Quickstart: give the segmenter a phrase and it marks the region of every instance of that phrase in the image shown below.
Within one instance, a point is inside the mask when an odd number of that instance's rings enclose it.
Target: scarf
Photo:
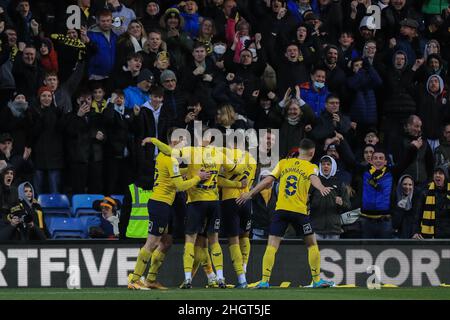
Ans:
[[[370,167],[369,173],[371,174],[371,178],[368,181],[369,185],[376,189],[378,189],[378,182],[385,174],[387,170],[387,167],[384,167],[384,168],[380,170],[376,170],[376,168],[372,166]]]
[[[107,105],[107,101],[104,99],[103,99],[100,104],[96,101],[92,101],[92,107],[95,111],[97,113],[102,113],[106,107]]]
[[[289,125],[293,125],[293,126],[298,124],[300,119],[301,118],[297,117],[295,118],[287,118],[287,121]]]
[[[436,213],[435,215],[436,209],[435,207],[436,203],[436,187],[433,181],[429,186],[427,194],[422,218],[420,226],[421,228],[421,234],[426,238],[434,238],[436,233],[435,232],[435,225]],[[447,189],[446,193],[447,199],[450,199],[450,183],[447,183]]]
[[[145,37],[143,37],[141,38],[142,44],[142,46],[139,42],[134,36],[130,35],[130,40],[133,46],[135,54],[136,53],[144,50],[143,49],[143,48],[147,40]]]
[[[123,116],[125,112],[125,106],[123,105],[118,105],[114,104],[114,110]]]
[[[11,111],[14,117],[18,118],[22,118],[26,115],[24,115],[25,112],[28,108],[28,103],[26,102],[11,101],[7,103],[8,107]]]

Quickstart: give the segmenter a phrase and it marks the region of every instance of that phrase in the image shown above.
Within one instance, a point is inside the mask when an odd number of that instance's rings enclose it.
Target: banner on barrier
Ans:
[[[105,243],[88,242],[72,244],[6,245],[0,245],[0,287],[62,287],[73,288],[104,287],[117,287],[126,286],[128,273],[132,272],[139,249],[139,244],[123,244],[111,242]],[[407,244],[397,244],[393,242],[376,242],[363,245],[349,241],[344,243],[334,242],[320,242],[321,256],[321,266],[323,277],[340,285],[351,284],[364,287],[374,279],[379,279],[382,284],[390,284],[400,286],[436,286],[442,283],[450,283],[450,246],[443,242],[423,245],[418,242]],[[306,250],[301,241],[282,245],[277,253],[271,284],[278,285],[284,281],[292,282],[292,286],[307,285],[311,282]],[[167,286],[174,287],[180,284],[183,278],[182,254],[184,245],[178,244],[172,247],[160,271],[159,280]],[[262,258],[266,245],[261,242],[252,245],[251,257],[247,269],[247,278],[251,283],[260,279]],[[225,244],[223,245],[225,277],[231,282],[236,278]],[[206,283],[206,277],[199,271],[193,285],[201,285]]]

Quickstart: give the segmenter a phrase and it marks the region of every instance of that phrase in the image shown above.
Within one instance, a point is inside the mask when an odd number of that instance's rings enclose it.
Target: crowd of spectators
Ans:
[[[167,0],[80,0],[76,1],[0,0],[0,208],[3,219],[1,229],[11,233],[19,223],[13,212],[30,209],[37,194],[49,193],[122,195],[131,182],[147,189],[152,188],[157,150],[153,145],[140,145],[143,139],[150,136],[164,138],[170,127],[186,128],[192,133],[195,120],[224,132],[228,129],[273,129],[265,141],[259,141],[260,149],[271,148],[274,132],[279,133],[280,157],[292,156],[299,141],[306,136],[316,143],[316,162],[320,167],[320,177],[324,185],[333,187],[334,191],[324,200],[312,189],[310,207],[314,228],[321,239],[356,238],[450,238],[450,182],[447,177],[450,158],[450,105],[448,92],[450,49],[450,0],[188,0],[183,2]],[[277,191],[276,184],[253,199],[253,237],[266,238]],[[355,224],[343,225],[340,214],[360,208],[361,216]],[[68,22],[76,21],[76,11],[65,11],[70,4],[80,7],[80,25],[70,28]],[[35,237],[41,238],[42,216],[26,223],[36,229]],[[255,181],[268,175],[271,168],[260,166]],[[22,189],[31,187],[33,195],[29,201]]]

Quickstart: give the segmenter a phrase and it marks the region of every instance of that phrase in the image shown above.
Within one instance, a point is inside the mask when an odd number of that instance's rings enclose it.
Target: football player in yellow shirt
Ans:
[[[309,189],[312,184],[324,196],[330,193],[331,188],[323,186],[318,177],[318,167],[310,162],[315,153],[315,143],[307,138],[300,141],[298,158],[291,158],[281,160],[269,176],[262,181],[249,192],[242,195],[236,200],[238,204],[242,204],[272,184],[275,180],[279,180],[279,192],[276,206],[276,210],[271,222],[268,243],[263,259],[262,275],[262,279],[256,288],[269,288],[269,282],[272,270],[275,260],[275,254],[279,247],[282,238],[289,224],[292,224],[295,229],[303,233],[305,243],[308,249],[308,260],[312,276],[312,288],[335,286],[333,282],[324,280],[320,278],[320,253],[315,236],[311,226],[307,203]]]
[[[160,151],[187,159],[188,166],[187,179],[191,178],[193,173],[203,169],[211,174],[210,178],[192,188],[187,190],[187,208],[185,232],[185,245],[183,259],[185,278],[181,288],[186,289],[192,288],[192,273],[195,255],[195,250],[194,248],[198,234],[203,234],[206,232],[211,253],[211,259],[217,274],[217,283],[220,288],[226,288],[225,280],[223,274],[223,254],[218,239],[218,235],[221,221],[220,216],[220,209],[219,192],[218,187],[222,180],[219,174],[223,167],[226,171],[239,173],[245,167],[241,164],[237,164],[229,160],[223,149],[211,145],[211,137],[207,132],[207,128],[203,128],[202,146],[187,147],[177,150],[173,150],[162,143],[157,139],[151,137],[151,142],[156,145]]]
[[[246,273],[246,267],[248,260],[250,249],[250,244],[249,237],[251,226],[251,201],[240,206],[236,203],[236,199],[242,194],[248,191],[254,180],[257,165],[256,161],[249,152],[245,150],[244,145],[239,148],[236,144],[236,148],[231,150],[235,163],[244,163],[245,167],[241,173],[237,173],[224,171],[221,176],[225,181],[240,182],[244,185],[236,188],[230,186],[222,188],[221,193],[221,220],[224,232],[229,242],[230,255],[234,269],[238,277],[238,283],[234,288],[247,288]]]
[[[181,191],[186,190],[210,179],[212,174],[199,169],[196,172],[192,172],[189,180],[184,181],[179,168],[178,160],[161,152],[156,157],[155,172],[155,181],[152,194],[147,205],[149,214],[149,235],[145,244],[141,249],[139,253],[134,271],[129,280],[128,288],[135,290],[147,290],[152,287],[152,281],[155,282],[157,270],[162,262],[157,249],[162,237],[167,233],[167,228],[169,220],[172,215],[172,206],[177,190]],[[153,265],[158,264],[157,268],[149,273],[149,277],[144,282],[140,280],[149,262]],[[181,141],[177,140],[172,140],[172,132],[170,129],[168,135],[168,140],[173,147]]]

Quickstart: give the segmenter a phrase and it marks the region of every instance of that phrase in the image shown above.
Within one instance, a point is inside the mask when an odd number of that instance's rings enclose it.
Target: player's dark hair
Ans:
[[[305,138],[300,141],[299,148],[300,149],[305,151],[310,150],[315,148],[315,142],[309,139]]]

